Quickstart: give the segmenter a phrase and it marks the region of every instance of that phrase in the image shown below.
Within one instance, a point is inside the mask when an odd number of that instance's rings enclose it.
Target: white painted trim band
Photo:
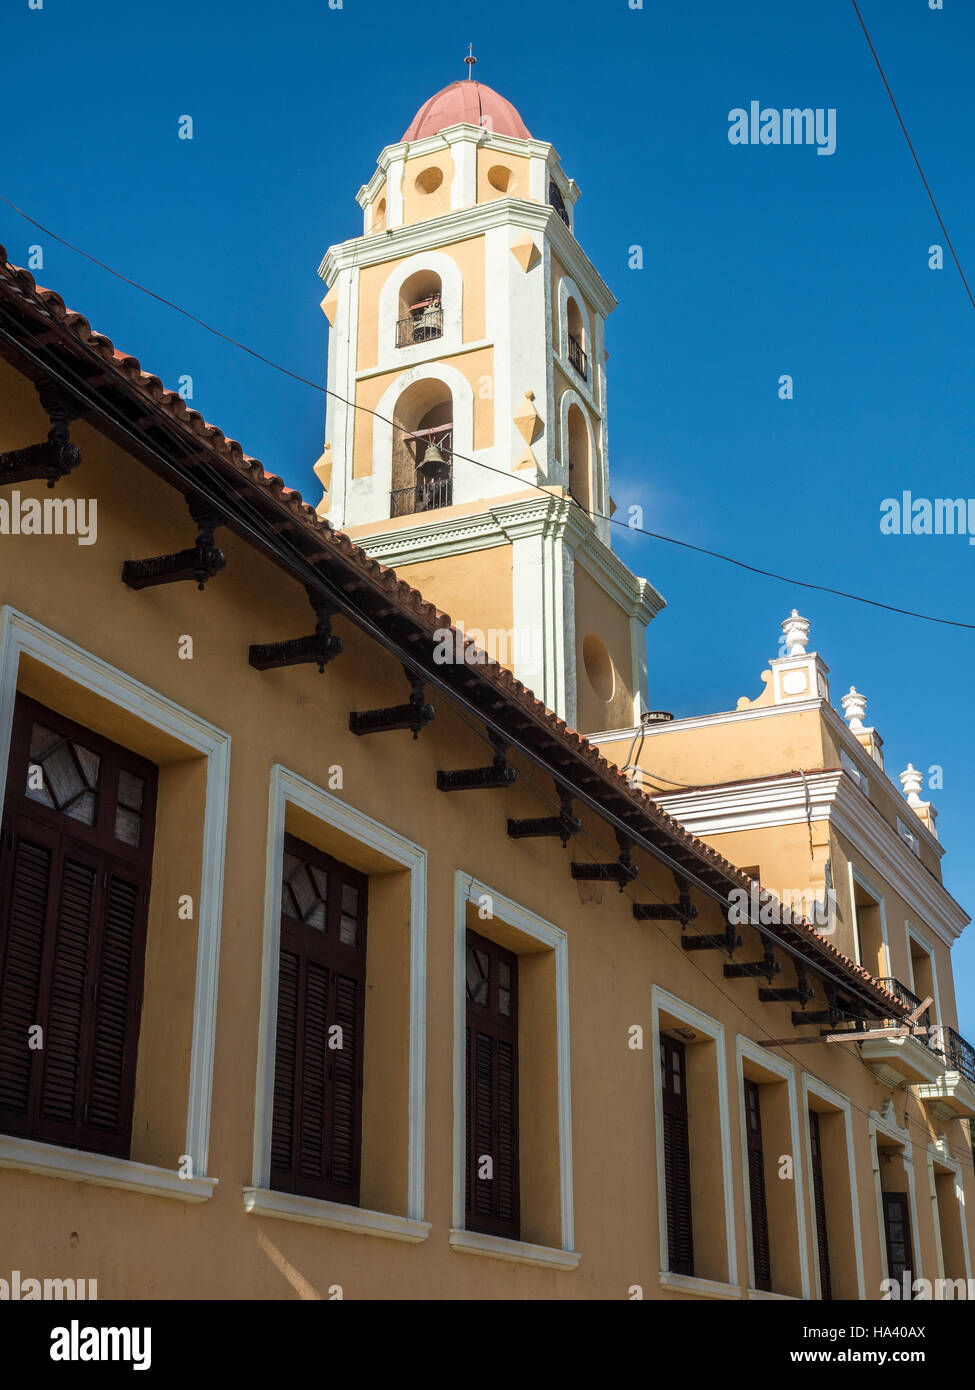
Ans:
[[[418,1243],[428,1239],[432,1223],[412,1220],[394,1215],[265,1188],[247,1186],[242,1189],[245,1212],[250,1214],[339,1229],[352,1233],[383,1237],[410,1243]]]
[[[218,1180],[210,1177],[181,1178],[178,1172],[125,1159],[9,1136],[0,1136],[0,1168],[14,1169],[65,1180],[132,1191],[194,1203],[206,1201],[212,1196]]]

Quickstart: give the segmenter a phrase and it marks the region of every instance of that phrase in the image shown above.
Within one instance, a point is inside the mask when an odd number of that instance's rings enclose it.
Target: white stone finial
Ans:
[[[844,715],[848,722],[851,732],[858,733],[864,730],[863,718],[866,710],[867,697],[857,692],[855,687],[851,686],[849,693],[840,699]]]
[[[799,615],[795,607],[789,616],[781,624],[787,649],[786,656],[800,656],[805,655],[809,638],[810,622]]]
[[[923,804],[920,796],[923,780],[923,773],[915,768],[909,763],[907,769],[898,776],[902,786],[903,792],[911,806],[917,806]]]

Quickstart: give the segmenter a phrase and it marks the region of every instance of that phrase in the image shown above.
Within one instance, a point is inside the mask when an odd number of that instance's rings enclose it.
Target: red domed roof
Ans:
[[[531,137],[516,108],[502,96],[486,85],[473,80],[458,80],[448,85],[425,102],[421,107],[403,136],[402,141],[415,141],[436,133],[448,126],[462,122],[484,126],[494,133],[527,139]]]

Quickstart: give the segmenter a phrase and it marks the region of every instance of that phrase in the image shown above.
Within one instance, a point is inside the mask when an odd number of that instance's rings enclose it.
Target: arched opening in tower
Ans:
[[[571,495],[587,513],[592,511],[591,466],[590,436],[582,410],[578,405],[573,404],[569,406],[567,425],[568,443],[569,489]]]
[[[406,388],[397,401],[393,414],[394,419],[390,515],[395,517],[452,505],[452,486],[453,403],[449,387],[439,379],[423,379]]]
[[[404,280],[400,293],[396,340],[397,347],[405,347],[439,338],[443,335],[442,283],[439,275],[429,270],[419,270]]]
[[[588,354],[584,320],[578,305],[574,298],[570,297],[567,302],[567,342],[569,363],[584,380],[588,380]]]

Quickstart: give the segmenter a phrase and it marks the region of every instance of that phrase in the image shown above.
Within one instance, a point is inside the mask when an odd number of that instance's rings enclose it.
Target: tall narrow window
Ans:
[[[0,851],[0,1128],[6,1133],[121,1157],[129,1156],[143,982],[157,775],[155,766],[34,702],[18,696],[13,727]]]
[[[661,1075],[665,1180],[666,1185],[669,1268],[672,1273],[688,1275],[694,1274],[689,1140],[685,1052],[684,1044],[661,1034]]]
[[[470,930],[466,937],[467,1180],[466,1185],[466,1225],[471,1230],[518,1240],[520,1233],[518,1114],[518,957]]]
[[[895,1192],[883,1192],[883,1201],[885,1233],[889,1277],[899,1282],[905,1273],[911,1273],[913,1261],[907,1194]]]
[[[821,1294],[823,1301],[832,1299],[823,1170],[819,1116],[815,1111],[809,1110],[810,1143],[812,1166],[812,1181]]]
[[[365,876],[307,844],[286,835],[282,882],[281,927],[270,1185],[276,1189],[356,1205],[359,1198],[367,882]]]
[[[755,1289],[767,1291],[771,1290],[771,1273],[768,1218],[767,1210],[759,1085],[753,1081],[746,1079],[744,1085],[749,1194],[750,1198],[752,1243]]]

